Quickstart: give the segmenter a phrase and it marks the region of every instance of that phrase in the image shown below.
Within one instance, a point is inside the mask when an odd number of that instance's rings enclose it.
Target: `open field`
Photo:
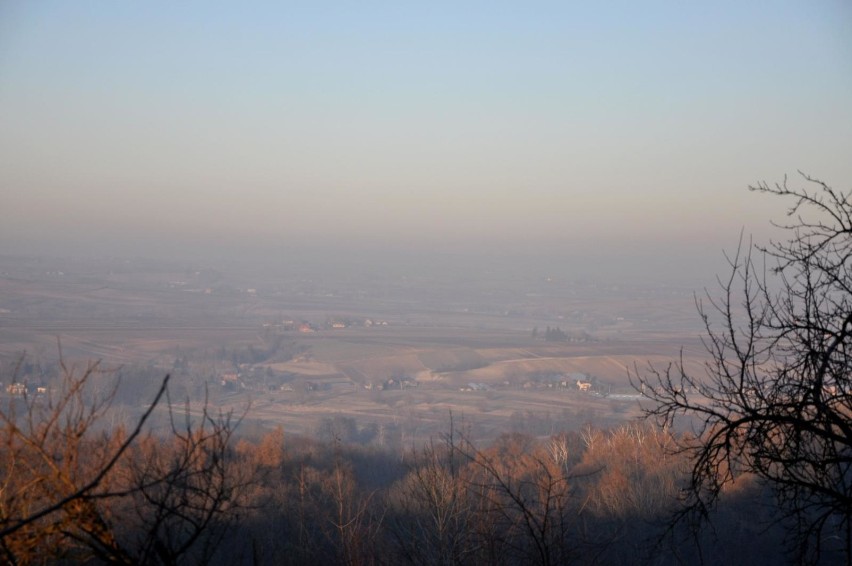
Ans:
[[[23,258],[0,258],[0,357],[5,361],[3,383],[17,379],[9,373],[22,352],[44,365],[58,359],[58,340],[65,360],[101,360],[107,368],[135,368],[134,379],[152,379],[178,370],[188,396],[204,387],[214,403],[224,408],[252,405],[246,422],[311,434],[329,419],[348,417],[360,423],[393,429],[409,438],[439,433],[451,412],[466,419],[482,436],[522,427],[546,435],[549,427],[610,423],[637,416],[637,402],[627,380],[628,369],[653,363],[659,368],[681,355],[688,371],[700,372],[705,359],[691,293],[683,289],[624,288],[537,280],[475,281],[457,288],[429,280],[382,283],[355,280],[333,286],[306,279],[230,277],[216,271],[167,265],[137,265],[111,260],[55,264]],[[558,327],[566,334],[563,341],[544,341],[545,329]],[[577,391],[577,377],[595,383],[590,393]]]
[[[322,396],[308,402],[296,401],[284,394],[274,394],[252,399],[248,419],[259,422],[280,424],[288,432],[307,434],[315,433],[324,418],[351,417],[360,423],[374,423],[380,426],[398,426],[409,440],[420,440],[446,432],[450,414],[459,422],[472,429],[474,435],[480,438],[494,437],[513,428],[513,418],[526,419],[532,414],[546,424],[533,431],[539,434],[552,434],[562,429],[594,422],[605,424],[639,415],[636,402],[615,402],[574,392],[560,392],[557,396],[551,391],[467,391],[431,390],[420,391],[387,392],[379,396],[360,391],[343,391]]]

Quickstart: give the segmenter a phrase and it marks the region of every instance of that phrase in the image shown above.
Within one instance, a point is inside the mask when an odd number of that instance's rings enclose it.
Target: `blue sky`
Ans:
[[[852,186],[852,8],[842,1],[784,2],[682,2],[426,3],[6,2],[0,10],[0,252],[85,249],[95,253],[159,253],[327,248],[423,252],[505,250],[523,253],[690,255],[715,254],[734,243],[741,228],[758,233],[784,206],[745,191],[749,182],[778,180],[800,168],[844,190]]]

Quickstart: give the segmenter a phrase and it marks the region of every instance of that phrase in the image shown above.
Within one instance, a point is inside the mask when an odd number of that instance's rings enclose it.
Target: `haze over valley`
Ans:
[[[779,234],[769,221],[783,219],[785,204],[748,191],[749,185],[805,170],[832,182],[852,179],[852,83],[848,5],[830,2],[811,8],[788,2],[778,11],[737,3],[709,8],[652,4],[500,6],[487,4],[384,7],[257,5],[252,8],[114,4],[51,2],[36,5],[7,3],[0,7],[0,345],[4,394],[56,380],[59,357],[71,365],[96,361],[120,383],[118,402],[141,411],[166,373],[173,376],[174,399],[210,400],[221,409],[250,407],[244,421],[261,431],[280,425],[289,433],[316,435],[329,419],[345,419],[356,428],[381,431],[366,441],[422,442],[445,429],[450,414],[459,415],[484,440],[511,429],[542,435],[589,425],[604,427],[638,417],[639,407],[627,370],[679,358],[700,373],[705,357],[695,299],[717,288],[716,276],[730,269],[724,253]],[[778,41],[754,30],[771,30],[798,41]]]
[[[686,286],[608,283],[565,277],[565,270],[517,272],[502,265],[495,268],[426,265],[344,268],[302,262],[255,272],[234,262],[227,270],[201,264],[135,259],[54,259],[5,256],[0,267],[4,303],[0,318],[4,371],[11,376],[25,351],[27,363],[14,379],[33,384],[50,382],[60,351],[66,360],[99,360],[124,380],[119,399],[131,406],[144,406],[165,373],[173,373],[173,386],[198,403],[207,394],[217,407],[251,407],[246,420],[265,427],[283,425],[288,432],[313,435],[328,418],[352,418],[358,427],[395,430],[422,441],[441,432],[451,412],[466,420],[480,437],[491,438],[512,427],[546,435],[563,426],[604,425],[636,417],[638,400],[627,380],[627,370],[635,364],[667,361],[683,350],[692,367],[703,359],[692,291]],[[594,384],[583,392],[577,382]]]
[[[847,1],[583,2],[124,2],[48,0],[0,3],[0,561],[5,563],[238,564],[542,564],[852,564],[852,408],[849,258],[852,254],[852,3]]]

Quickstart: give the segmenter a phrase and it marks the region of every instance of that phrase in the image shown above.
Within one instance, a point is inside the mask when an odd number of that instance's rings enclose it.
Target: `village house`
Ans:
[[[15,395],[23,395],[27,393],[27,388],[24,383],[14,382],[7,386],[6,390],[8,394]]]

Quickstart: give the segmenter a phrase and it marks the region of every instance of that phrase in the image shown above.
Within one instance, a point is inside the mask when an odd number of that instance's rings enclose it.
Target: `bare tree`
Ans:
[[[0,553],[5,561],[15,563],[53,556],[77,556],[111,554],[117,561],[128,562],[108,525],[98,502],[112,495],[119,496],[111,482],[116,467],[142,432],[143,426],[166,391],[168,375],[163,381],[151,404],[128,435],[120,432],[112,437],[94,438],[96,424],[108,412],[115,389],[102,396],[90,396],[85,387],[100,371],[98,363],[90,363],[80,372],[60,361],[63,378],[60,391],[46,395],[10,397],[7,405],[0,410],[0,433],[2,437],[0,477]]]
[[[478,450],[468,441],[461,449],[470,462],[472,477],[468,480],[470,487],[486,504],[478,510],[486,513],[490,522],[495,523],[503,543],[503,552],[522,563],[549,565],[569,563],[575,559],[578,553],[575,513],[571,508],[574,492],[570,481],[574,479],[560,459],[554,459],[548,448],[540,445],[531,437],[518,434],[504,435],[491,450]]]
[[[246,489],[253,481],[252,471],[241,467],[231,453],[231,441],[236,426],[240,420],[232,412],[213,414],[205,403],[198,418],[193,420],[188,403],[184,413],[184,422],[178,423],[170,402],[168,412],[170,423],[168,436],[164,437],[149,435],[134,445],[123,467],[124,481],[128,495],[121,523],[131,527],[131,536],[136,542],[127,541],[137,562],[171,564],[183,562],[208,563],[219,547],[228,529],[238,520]]]
[[[473,526],[473,512],[468,483],[462,473],[461,453],[459,449],[461,437],[455,432],[453,418],[450,413],[450,429],[440,443],[430,442],[419,453],[415,453],[411,471],[397,487],[395,495],[399,518],[391,524],[391,529],[399,549],[406,561],[415,564],[461,564],[471,562],[478,549]]]
[[[330,503],[331,511],[328,515],[326,529],[327,535],[337,549],[337,563],[348,566],[377,563],[377,554],[376,550],[378,535],[382,522],[382,517],[372,512],[372,494],[363,494],[358,489],[351,466],[336,455],[334,466],[321,486],[322,491]]]
[[[222,529],[238,507],[240,488],[247,482],[234,471],[229,445],[236,422],[230,415],[210,416],[205,403],[198,425],[187,417],[186,425],[176,425],[170,402],[166,410],[172,424],[168,438],[157,437],[143,429],[166,393],[170,377],[164,377],[154,398],[130,430],[104,428],[116,388],[98,394],[91,391],[92,380],[102,373],[98,363],[90,363],[81,371],[60,361],[63,379],[60,389],[39,395],[12,395],[0,412],[0,559],[8,563],[27,563],[60,560],[79,562],[93,560],[122,564],[206,561],[221,538]]]
[[[803,188],[791,188],[787,181],[772,186],[762,183],[749,189],[791,201],[787,222],[778,225],[787,237],[764,246],[742,246],[730,259],[730,276],[720,281],[721,295],[696,301],[705,326],[705,346],[710,356],[704,375],[689,374],[680,360],[663,370],[636,371],[631,377],[636,388],[654,403],[645,412],[664,426],[679,425],[691,418],[697,424],[694,437],[683,437],[678,448],[692,456],[691,475],[680,519],[706,519],[727,486],[744,474],[754,475],[775,494],[785,523],[794,530],[793,544],[798,562],[836,561],[839,554],[852,564],[852,204],[849,193],[838,192],[823,182],[803,174]]]

